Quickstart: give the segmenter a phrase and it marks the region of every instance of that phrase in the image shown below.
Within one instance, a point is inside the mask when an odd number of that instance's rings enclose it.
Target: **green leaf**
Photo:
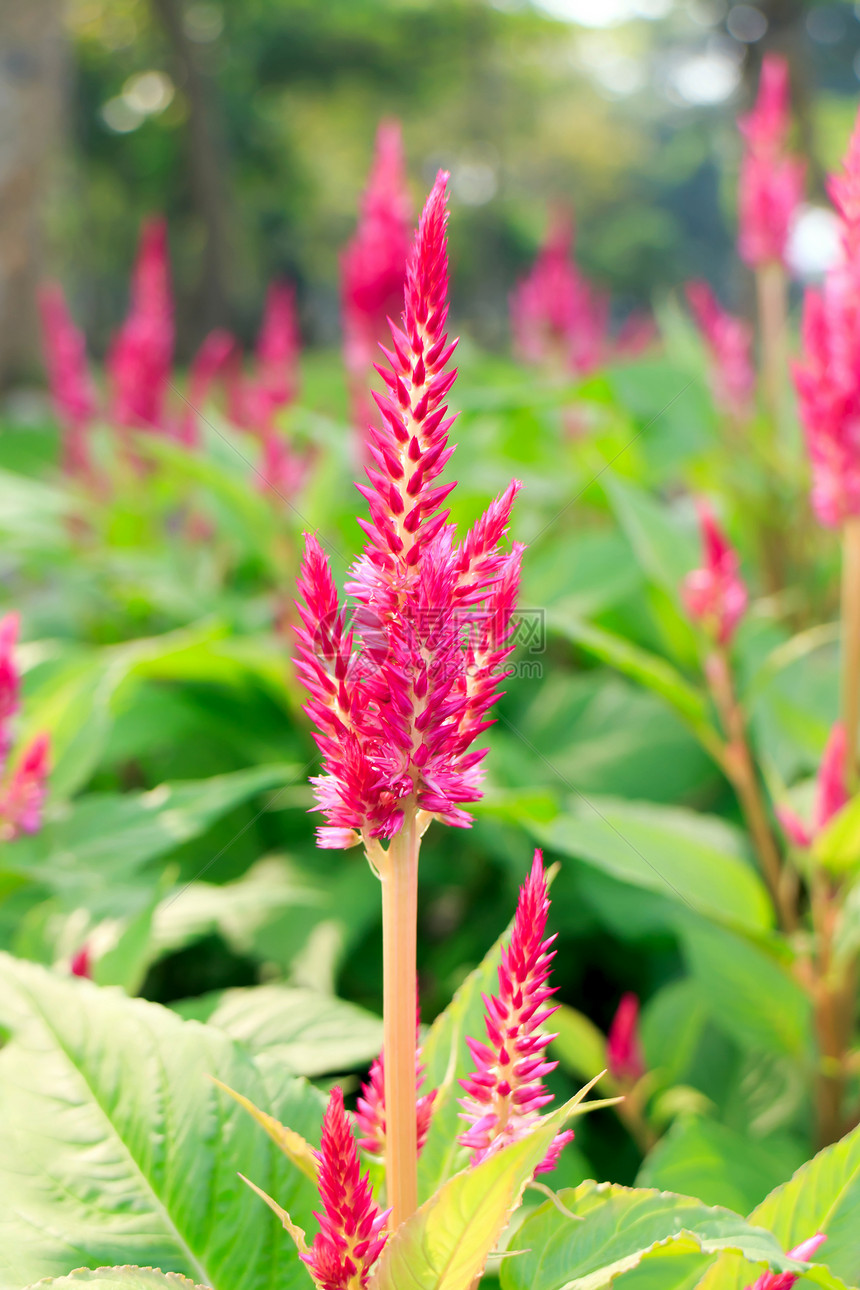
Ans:
[[[584,1222],[565,1218],[551,1202],[540,1207],[517,1231],[516,1244],[527,1253],[503,1261],[501,1277],[502,1290],[602,1290],[649,1255],[663,1257],[699,1251],[711,1253],[728,1248],[741,1249],[756,1259],[769,1261],[780,1270],[798,1270],[803,1266],[785,1257],[773,1235],[726,1209],[710,1207],[697,1199],[661,1192],[588,1182],[558,1195],[564,1206]]]
[[[206,1290],[179,1274],[162,1272],[156,1269],[127,1265],[93,1270],[82,1268],[65,1277],[44,1279],[38,1283],[38,1290],[81,1290],[89,1286],[97,1290]],[[28,1290],[37,1290],[34,1285]]]
[[[311,990],[273,984],[211,993],[176,1005],[176,1010],[186,1018],[192,1017],[223,1030],[232,1038],[243,1043],[255,1054],[269,1053],[293,1074],[312,1077],[351,1069],[368,1063],[379,1054],[382,1044],[382,1020],[354,1004]]]
[[[579,1105],[588,1087],[553,1114],[544,1118],[529,1136],[508,1146],[473,1168],[464,1170],[448,1180],[388,1241],[369,1283],[369,1290],[468,1290],[484,1267],[487,1259],[553,1139],[574,1112],[584,1109]]]
[[[764,930],[772,924],[772,910],[766,890],[746,858],[744,835],[723,821],[686,810],[596,796],[572,804],[569,810],[547,825],[527,820],[527,826],[547,848],[579,859],[627,883],[653,891],[716,920],[743,928]]]
[[[698,544],[691,530],[677,522],[665,505],[643,490],[608,471],[603,480],[605,492],[615,514],[632,547],[638,563],[650,580],[662,588],[674,601],[678,601],[681,584],[686,574],[698,564],[699,554]]]
[[[309,1224],[317,1196],[311,1182],[284,1157],[249,1116],[212,1083],[213,1075],[310,1141],[319,1141],[323,1098],[303,1081],[287,1077],[272,1063],[257,1062],[219,1030],[180,1019],[168,1010],[80,980],[60,977],[38,966],[0,955],[0,1025],[13,1034],[0,1056],[0,1289],[14,1290],[46,1276],[60,1276],[82,1265],[96,1267],[128,1260],[183,1274],[215,1290],[306,1289],[306,1275],[273,1215],[235,1178],[239,1171],[253,1177],[303,1224]]]
[[[860,868],[860,794],[836,814],[816,838],[813,845],[813,853],[818,863],[831,872],[839,876],[852,875]]]
[[[560,1005],[552,1018],[552,1028],[558,1034],[552,1045],[554,1056],[559,1059],[563,1067],[577,1078],[588,1081],[600,1075],[607,1068],[606,1051],[606,1038],[588,1017],[567,1005]]]

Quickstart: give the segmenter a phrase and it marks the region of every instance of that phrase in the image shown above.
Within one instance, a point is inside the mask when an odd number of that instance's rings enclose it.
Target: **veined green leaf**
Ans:
[[[64,1277],[44,1279],[38,1283],[38,1290],[80,1290],[90,1286],[96,1290],[207,1290],[197,1285],[183,1275],[175,1273],[165,1273],[156,1269],[127,1265],[94,1269],[79,1269]],[[28,1290],[37,1290],[35,1285]]]

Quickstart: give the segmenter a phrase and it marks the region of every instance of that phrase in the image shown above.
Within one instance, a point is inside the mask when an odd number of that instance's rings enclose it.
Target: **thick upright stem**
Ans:
[[[852,517],[845,522],[843,536],[842,589],[841,615],[842,619],[842,717],[846,730],[848,745],[847,758],[849,781],[853,788],[857,785],[857,756],[858,724],[860,720],[860,517]]]
[[[786,276],[782,264],[775,262],[760,266],[756,273],[756,282],[761,342],[765,400],[775,439],[780,438],[783,407],[783,397],[786,369],[786,329],[787,307]]]
[[[401,831],[393,838],[381,869],[383,926],[384,1065],[386,1136],[386,1176],[388,1203],[392,1208],[391,1223],[393,1231],[417,1209],[416,1049],[416,1003],[417,885],[419,834],[414,813],[408,816]]]

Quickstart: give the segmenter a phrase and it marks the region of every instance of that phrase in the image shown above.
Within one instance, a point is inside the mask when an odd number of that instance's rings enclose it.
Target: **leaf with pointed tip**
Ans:
[[[282,1124],[274,1117],[259,1109],[250,1099],[239,1093],[218,1079],[214,1079],[214,1083],[242,1106],[263,1129],[289,1160],[316,1185],[318,1178],[318,1163],[316,1155],[308,1142],[294,1130]]]

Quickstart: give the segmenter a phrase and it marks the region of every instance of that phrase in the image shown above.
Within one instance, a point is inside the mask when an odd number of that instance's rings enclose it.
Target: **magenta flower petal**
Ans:
[[[791,1272],[775,1273],[769,1271],[762,1274],[749,1290],[791,1290],[799,1278],[799,1274]],[[824,1233],[818,1233],[787,1252],[789,1256],[800,1261],[811,1262],[819,1247],[828,1239]]]
[[[747,264],[757,268],[768,263],[783,263],[792,221],[803,195],[805,163],[787,153],[787,137],[790,124],[788,65],[782,57],[768,53],[763,61],[758,98],[752,112],[739,119],[738,124],[746,145],[739,178],[739,247],[741,256]]]
[[[610,1074],[619,1082],[633,1084],[645,1074],[646,1066],[639,1033],[639,999],[634,993],[628,992],[623,995],[612,1022],[607,1039],[607,1063]]]
[[[704,562],[702,567],[689,573],[682,584],[682,596],[689,618],[698,623],[723,646],[729,644],[748,604],[748,594],[739,572],[739,559],[719,525],[710,507],[703,499],[697,503],[702,534]]]
[[[711,361],[711,383],[716,404],[722,410],[741,421],[751,415],[756,380],[752,354],[753,334],[751,326],[743,320],[723,310],[707,282],[699,280],[686,283],[686,296],[700,332],[705,342]]]

